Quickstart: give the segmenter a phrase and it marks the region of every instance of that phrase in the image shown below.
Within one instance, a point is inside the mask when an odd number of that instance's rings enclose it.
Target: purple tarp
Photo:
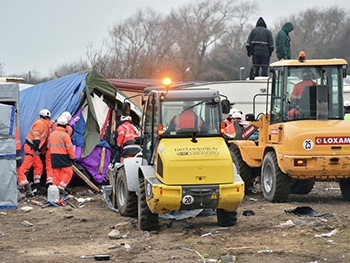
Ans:
[[[90,155],[84,158],[81,158],[82,154],[82,147],[78,146],[77,146],[75,150],[76,158],[77,163],[78,163],[84,167],[91,175],[92,176],[94,181],[99,184],[103,182],[105,178],[105,174],[107,173],[108,166],[110,162],[111,156],[111,151],[110,149],[106,147],[102,147],[98,146],[94,148],[94,149]],[[102,174],[99,173],[100,155],[101,157],[102,149],[105,148],[105,154],[103,172]]]

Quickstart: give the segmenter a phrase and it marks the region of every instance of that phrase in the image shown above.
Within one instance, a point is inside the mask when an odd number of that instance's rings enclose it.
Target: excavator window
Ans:
[[[282,82],[286,85],[275,86],[278,91],[284,92],[286,98],[282,101],[283,115],[283,121],[299,120],[306,119],[337,119],[342,117],[342,109],[341,105],[342,97],[342,80],[343,72],[341,66],[337,65],[331,66],[300,66],[288,67],[284,70],[285,76],[281,77]],[[277,104],[281,102],[276,99],[271,101]]]

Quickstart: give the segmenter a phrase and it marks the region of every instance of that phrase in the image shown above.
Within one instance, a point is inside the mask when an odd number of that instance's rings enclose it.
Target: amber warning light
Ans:
[[[169,77],[165,77],[162,82],[163,82],[163,85],[168,88],[170,86],[172,82],[172,81]]]

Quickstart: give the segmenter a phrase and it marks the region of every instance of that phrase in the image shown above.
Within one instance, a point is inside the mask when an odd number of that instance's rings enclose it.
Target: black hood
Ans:
[[[265,22],[263,18],[261,17],[260,17],[257,22],[256,25],[256,27],[265,27],[266,28],[267,27]]]

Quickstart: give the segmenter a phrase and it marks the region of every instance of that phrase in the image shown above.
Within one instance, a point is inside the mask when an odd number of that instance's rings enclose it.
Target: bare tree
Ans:
[[[60,66],[58,66],[52,75],[52,78],[57,78],[61,77],[75,73],[90,69],[90,66],[87,61],[85,61],[82,59],[80,59],[80,61],[69,63],[71,64],[63,64]]]
[[[166,32],[163,30],[164,26],[162,16],[151,9],[148,8],[144,10],[138,10],[136,14],[121,22],[114,26],[110,33],[113,42],[112,53],[114,60],[115,66],[118,71],[116,73],[119,78],[146,78],[151,76],[159,70],[157,66],[165,54],[168,47],[166,43]]]
[[[89,43],[87,50],[86,57],[87,55],[87,64],[92,68],[96,70],[107,78],[112,78],[114,77],[113,66],[111,56],[109,50],[106,49],[106,42],[104,41],[102,45],[99,49],[93,49],[93,44]]]
[[[204,1],[190,3],[180,8],[177,13],[174,9],[171,13],[169,18],[172,24],[174,31],[176,42],[179,49],[178,54],[179,58],[183,61],[181,72],[185,75],[186,69],[190,69],[190,71],[194,80],[200,80],[205,78],[207,66],[206,61],[206,56],[210,50],[224,35],[228,33],[229,27],[229,23],[235,16],[235,0],[202,0]]]

